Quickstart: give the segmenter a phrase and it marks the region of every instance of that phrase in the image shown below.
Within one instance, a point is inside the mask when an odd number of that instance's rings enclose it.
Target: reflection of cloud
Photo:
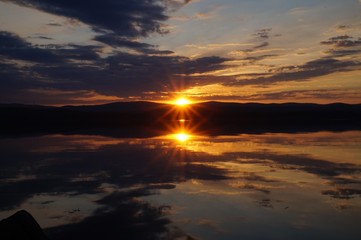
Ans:
[[[23,201],[37,194],[58,192],[56,193],[94,194],[98,192],[104,182],[120,187],[126,187],[142,183],[150,185],[138,193],[142,195],[152,193],[158,189],[170,189],[175,186],[168,183],[193,179],[205,179],[212,180],[227,179],[227,170],[197,162],[203,155],[195,155],[190,152],[185,157],[174,155],[173,149],[165,149],[161,146],[150,148],[141,141],[137,144],[135,140],[126,142],[121,140],[117,141],[113,139],[108,140],[101,137],[94,137],[95,144],[91,143],[88,136],[83,137],[79,136],[70,137],[60,136],[38,138],[37,142],[30,141],[18,142],[18,147],[22,146],[22,150],[6,149],[2,150],[2,161],[0,161],[0,167],[8,170],[2,176],[2,180],[11,179],[0,186],[0,190],[3,194],[0,200],[0,208],[5,209],[10,209],[20,205]],[[14,176],[22,175],[32,177],[13,179]],[[28,168],[26,162],[30,158],[32,162],[32,167]],[[52,145],[42,151],[38,146],[45,146]],[[3,159],[12,159],[11,164]]]
[[[273,208],[273,206],[271,202],[271,199],[270,199],[266,198],[268,199],[263,199],[259,201],[257,201],[258,205],[262,207],[269,208]]]
[[[350,199],[356,197],[361,197],[361,189],[342,188],[341,188],[337,188],[336,190],[326,190],[322,191],[322,194],[332,196],[330,197],[341,199]]]
[[[205,226],[211,229],[215,232],[219,233],[223,233],[226,231],[222,229],[216,221],[209,219],[202,219],[197,222],[197,225],[204,226]]]
[[[249,163],[250,162],[255,159],[255,163],[260,163],[259,160],[264,161],[265,164],[270,161],[280,164],[281,168],[285,168],[296,169],[311,173],[318,175],[322,177],[331,178],[336,177],[343,174],[350,174],[358,172],[361,168],[359,166],[352,164],[339,163],[335,163],[330,161],[318,159],[313,158],[306,155],[298,154],[279,154],[266,151],[267,152],[250,152],[228,153],[224,155],[231,156],[243,159],[249,159]]]
[[[206,149],[195,151],[182,148],[184,158],[173,157],[174,145],[167,143],[165,139],[115,139],[96,136],[56,136],[32,138],[1,141],[2,158],[0,159],[1,179],[3,183],[0,187],[1,194],[0,205],[2,209],[13,209],[35,195],[70,195],[75,198],[85,194],[102,197],[93,201],[100,209],[94,215],[77,224],[49,230],[51,232],[62,231],[63,236],[81,233],[73,232],[75,228],[84,229],[95,226],[99,220],[106,222],[117,221],[122,211],[126,212],[124,217],[129,221],[124,226],[125,232],[132,231],[135,224],[147,224],[164,228],[170,221],[164,218],[170,212],[167,206],[154,207],[135,200],[148,195],[158,194],[160,189],[174,189],[178,183],[192,179],[197,184],[194,191],[184,191],[189,195],[204,194],[227,197],[243,194],[257,196],[257,205],[269,208],[273,206],[271,199],[278,191],[286,191],[282,187],[294,184],[293,171],[297,171],[304,175],[309,172],[318,178],[329,180],[322,183],[336,188],[321,193],[338,198],[355,197],[360,195],[357,179],[347,178],[360,171],[360,165],[338,163],[302,154],[292,154],[279,152],[263,151],[259,148],[252,148],[250,141],[257,142],[264,148],[268,144],[275,144],[287,146],[304,144],[304,146],[319,144],[327,147],[327,139],[333,139],[335,145],[339,134],[319,133],[314,135],[289,135],[277,138],[278,134],[233,136],[229,138],[212,138],[208,146],[213,146],[212,141],[222,144],[239,140],[243,141],[242,146],[250,152],[242,151],[238,145],[234,145],[226,151],[213,156]],[[213,181],[232,179],[231,181],[219,181],[218,183],[226,184],[227,188],[210,187],[207,180]],[[34,177],[5,181],[13,176],[21,174]],[[57,145],[61,147],[41,150],[39,147],[47,144]],[[53,205],[52,198],[48,199],[44,197],[38,202]],[[211,227],[213,222],[201,221],[201,225]],[[115,234],[116,230],[102,225],[98,225]],[[350,142],[356,139],[347,134]],[[287,171],[287,177],[284,176],[282,171]],[[91,143],[92,139],[100,143]],[[61,215],[53,213],[52,217]],[[143,222],[146,218],[151,222]],[[286,147],[291,153],[292,148]],[[157,210],[159,215],[153,215]],[[276,172],[269,172],[270,168]],[[157,232],[152,228],[151,232]],[[200,141],[205,142],[204,138]]]
[[[173,239],[172,237],[188,237],[183,232],[175,228],[168,228],[169,220],[165,218],[163,212],[167,207],[165,206],[155,207],[143,202],[135,201],[125,198],[119,198],[113,211],[99,211],[93,216],[89,217],[78,223],[72,224],[68,224],[63,226],[46,229],[46,233],[50,238],[55,240],[60,239],[103,239],[107,236],[119,236],[123,239],[133,239],[137,240],[146,239],[156,239],[157,236],[162,235],[168,236],[170,237],[165,239]]]
[[[246,184],[242,184],[238,186],[239,188],[249,190],[254,190],[259,191],[266,194],[269,194],[271,191],[267,189],[263,186],[261,186],[257,184],[245,183]]]

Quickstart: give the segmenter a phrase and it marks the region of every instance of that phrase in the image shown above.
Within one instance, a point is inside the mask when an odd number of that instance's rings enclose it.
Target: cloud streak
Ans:
[[[361,69],[360,61],[347,60],[343,61],[332,58],[321,58],[319,59],[310,61],[302,65],[298,66],[289,66],[278,69],[275,73],[270,76],[254,78],[250,79],[242,80],[235,80],[223,85],[230,86],[260,85],[269,85],[282,82],[295,81],[307,81],[317,77],[328,75],[332,73],[352,71]]]

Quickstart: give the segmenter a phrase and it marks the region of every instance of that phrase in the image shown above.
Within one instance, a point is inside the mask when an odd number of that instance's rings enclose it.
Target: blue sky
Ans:
[[[0,0],[0,103],[24,103],[54,105],[77,104],[93,104],[120,101],[148,100],[155,101],[167,101],[175,96],[184,95],[196,101],[211,100],[245,102],[304,102],[327,103],[337,102],[361,103],[361,2],[357,0],[320,0],[316,1],[306,0],[225,0],[161,0],[157,1],[143,0],[126,1],[118,0],[93,1],[77,0],[51,0],[46,2],[38,0]]]

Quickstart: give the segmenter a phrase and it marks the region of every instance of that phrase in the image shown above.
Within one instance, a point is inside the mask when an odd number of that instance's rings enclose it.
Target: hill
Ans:
[[[0,122],[0,134],[55,133],[88,132],[94,131],[121,132],[134,131],[142,134],[147,133],[155,135],[169,131],[169,125],[178,124],[177,120],[183,119],[187,120],[182,126],[211,134],[218,134],[248,132],[291,132],[328,130],[332,131],[361,130],[361,104],[353,105],[339,103],[326,105],[289,103],[285,104],[267,104],[249,103],[245,104],[233,103],[207,102],[194,104],[183,107],[150,102],[119,102],[110,104],[98,105],[53,107],[12,104],[0,104],[1,115]]]

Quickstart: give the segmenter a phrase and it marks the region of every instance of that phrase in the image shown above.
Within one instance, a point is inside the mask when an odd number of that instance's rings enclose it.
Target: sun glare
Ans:
[[[185,142],[185,141],[189,140],[190,137],[191,136],[185,133],[177,133],[179,134],[175,134],[175,138],[179,141],[181,142]]]
[[[187,105],[191,103],[190,100],[189,100],[185,98],[180,98],[176,100],[175,101],[174,103],[179,106],[183,106]]]

